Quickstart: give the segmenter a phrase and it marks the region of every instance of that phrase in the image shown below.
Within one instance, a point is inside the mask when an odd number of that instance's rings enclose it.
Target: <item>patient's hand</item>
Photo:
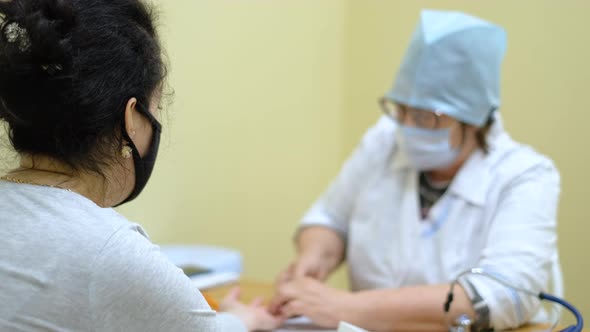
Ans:
[[[237,287],[232,289],[220,304],[220,311],[230,313],[236,316],[242,320],[250,331],[272,331],[281,325],[284,320],[281,317],[273,316],[262,303],[262,298],[255,299],[250,305],[244,304],[239,301],[240,289]]]

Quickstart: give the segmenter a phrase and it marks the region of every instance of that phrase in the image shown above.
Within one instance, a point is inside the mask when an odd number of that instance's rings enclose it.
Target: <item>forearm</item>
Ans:
[[[309,255],[320,257],[325,265],[325,268],[330,272],[337,268],[342,262],[344,258],[345,248],[345,242],[337,232],[326,227],[318,226],[311,226],[302,229],[295,239],[297,252],[298,256]]]
[[[352,305],[348,307],[342,319],[371,331],[379,332],[394,331],[448,331],[447,321],[443,309],[450,285],[434,285],[432,286],[421,286],[396,289],[362,291],[354,294]],[[475,315],[469,299],[461,286],[455,286],[454,296],[449,317],[453,319],[465,313],[473,319]]]

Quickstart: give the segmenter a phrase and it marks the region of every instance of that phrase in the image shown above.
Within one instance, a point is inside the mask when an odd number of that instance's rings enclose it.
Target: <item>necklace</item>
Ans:
[[[42,184],[25,181],[20,179],[11,177],[7,175],[0,177],[1,180],[3,180],[14,183],[23,184],[24,184],[47,187],[64,190],[67,191],[72,192],[72,190],[71,189],[63,188],[58,186],[46,184]]]

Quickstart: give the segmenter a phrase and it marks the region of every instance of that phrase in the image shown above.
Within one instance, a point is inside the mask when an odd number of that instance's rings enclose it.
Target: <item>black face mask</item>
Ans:
[[[117,206],[130,202],[140,194],[146,185],[154,168],[158,152],[161,132],[161,125],[155,117],[148,111],[144,111],[142,107],[137,109],[150,121],[153,130],[151,142],[147,152],[142,158],[137,148],[127,133],[124,121],[123,123],[122,134],[125,139],[132,150],[132,155],[134,163],[135,175],[135,183],[134,188],[130,195],[122,202],[116,205]]]

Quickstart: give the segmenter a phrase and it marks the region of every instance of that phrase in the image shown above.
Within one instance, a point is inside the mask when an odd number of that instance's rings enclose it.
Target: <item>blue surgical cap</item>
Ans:
[[[458,12],[422,10],[420,21],[405,56],[393,87],[385,96],[396,102],[413,107],[441,112],[466,123],[478,126],[484,125],[492,111],[500,107],[500,78],[501,64],[506,50],[506,35],[502,28],[478,18]]]

